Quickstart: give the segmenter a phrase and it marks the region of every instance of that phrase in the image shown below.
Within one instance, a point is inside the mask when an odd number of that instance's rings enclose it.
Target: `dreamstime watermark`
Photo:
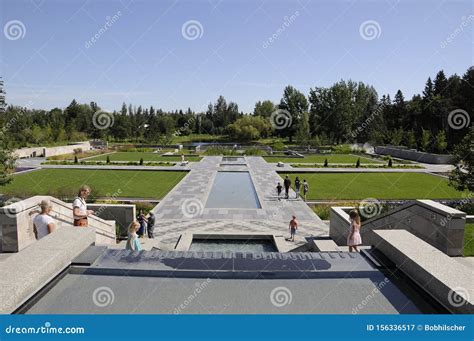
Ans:
[[[368,41],[376,39],[380,37],[382,32],[381,26],[380,25],[377,21],[373,20],[367,20],[360,25],[359,30],[360,35],[364,40],[368,40]]]
[[[460,130],[469,127],[470,123],[470,116],[468,112],[462,109],[456,109],[452,111],[451,111],[448,116],[448,124],[452,129],[456,130]]]
[[[366,118],[362,124],[361,124],[355,129],[349,133],[351,137],[355,139],[360,134],[368,127],[369,127],[374,120],[382,113],[386,105],[385,103],[382,103],[378,105],[376,109],[370,116]]]
[[[467,17],[462,17],[461,20],[461,24],[457,27],[455,29],[447,38],[440,43],[440,47],[443,49],[447,47],[449,44],[453,42],[458,35],[462,33],[467,26],[472,22],[474,21],[474,15],[472,14]]]
[[[359,205],[358,210],[360,215],[368,219],[372,218],[380,214],[382,209],[381,203],[379,200],[372,198],[369,198],[362,200]]]
[[[280,286],[282,287],[277,287],[272,290],[270,294],[270,300],[273,305],[278,308],[283,307],[292,303],[292,292],[286,287]]]
[[[292,116],[289,111],[282,109],[278,109],[271,113],[270,120],[270,122],[273,128],[279,130],[281,130],[290,127],[292,124]]]
[[[115,299],[115,296],[113,290],[109,287],[103,286],[95,289],[92,295],[92,299],[94,304],[98,307],[102,308],[113,304]]]
[[[455,287],[450,290],[448,294],[448,301],[452,307],[460,307],[466,304],[470,301],[470,297],[469,292],[466,288],[462,287]]]
[[[106,129],[114,125],[114,117],[113,113],[107,112],[102,110],[98,110],[93,114],[92,121],[94,127],[100,130]]]
[[[119,189],[111,195],[109,194],[105,195],[107,196],[107,199],[105,200],[109,200],[111,201],[117,198],[122,194],[122,190],[120,189]],[[100,216],[107,208],[107,206],[103,205],[101,205],[98,210],[94,211],[94,212],[96,216]]]
[[[460,201],[454,208],[459,211],[462,207],[463,206],[470,203],[474,194],[471,192],[469,192],[467,196]],[[444,227],[445,226],[447,225],[449,221],[451,221],[453,217],[451,216],[453,215],[449,214],[445,216],[447,217],[443,217],[440,222],[440,225]]]
[[[4,206],[4,214],[8,217],[12,218],[16,217],[17,214],[25,210],[26,208],[25,201],[19,198],[13,197],[5,201]]]
[[[185,122],[185,124],[174,132],[173,135],[175,137],[181,136],[181,135],[195,123],[196,119],[194,116],[193,116]]]
[[[212,281],[209,277],[205,281],[201,282],[196,282],[195,284],[195,288],[191,294],[178,306],[174,309],[174,314],[179,314],[189,306],[203,291]]]
[[[15,41],[16,40],[22,39],[25,37],[26,33],[26,28],[23,22],[19,20],[12,20],[7,22],[4,26],[4,33],[5,37],[9,40]]]
[[[181,30],[182,36],[187,40],[193,41],[194,40],[199,39],[203,36],[204,30],[204,29],[201,23],[197,20],[189,20],[184,23],[183,24]]]
[[[384,280],[376,284],[376,286],[357,306],[352,309],[352,314],[357,314],[362,310],[374,299],[376,295],[380,294],[382,288],[389,284],[390,282],[388,278],[385,278]]]
[[[45,322],[43,326],[34,327],[30,326],[26,327],[18,326],[20,327],[10,325],[5,328],[5,334],[16,334],[20,335],[21,334],[25,335],[32,334],[85,334],[85,327],[53,327],[50,322]]]
[[[182,204],[181,206],[181,210],[183,214],[186,218],[194,218],[199,216],[203,214],[204,207],[203,203],[198,199],[192,198],[188,199],[185,199]]]
[[[107,15],[105,24],[87,41],[84,44],[85,48],[88,49],[94,45],[115,23],[119,20],[122,15],[121,11],[117,11],[113,16],[108,16]]]
[[[262,43],[262,47],[265,49],[267,48],[280,37],[282,33],[294,23],[296,19],[300,14],[299,11],[295,11],[291,16],[286,16],[283,18],[283,22],[281,26],[269,37]]]

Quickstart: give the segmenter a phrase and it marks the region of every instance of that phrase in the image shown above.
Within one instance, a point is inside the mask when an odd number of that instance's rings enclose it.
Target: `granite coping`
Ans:
[[[405,230],[372,230],[374,247],[383,253],[411,278],[440,302],[449,310],[455,313],[474,313],[473,302],[474,304],[474,275],[473,268],[466,266],[452,258]]]
[[[95,230],[92,228],[81,228],[64,226],[60,229],[36,242],[23,250],[10,256],[0,262],[0,285],[1,289],[0,294],[0,314],[7,314],[11,313],[43,287],[46,284],[71,264],[71,260],[80,254],[95,241]]]

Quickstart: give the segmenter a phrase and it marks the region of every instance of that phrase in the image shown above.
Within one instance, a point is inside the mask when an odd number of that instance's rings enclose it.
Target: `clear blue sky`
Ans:
[[[251,112],[256,101],[268,99],[278,102],[286,85],[291,84],[308,95],[310,87],[328,86],[341,79],[351,79],[372,84],[380,94],[389,93],[392,97],[399,87],[407,98],[422,91],[426,79],[443,68],[447,75],[454,73],[462,75],[473,62],[474,1],[306,1],[209,1],[205,0],[149,1],[0,0],[1,39],[0,74],[6,82],[7,103],[45,109],[67,106],[74,97],[80,102],[96,101],[105,110],[120,109],[122,102],[170,110],[191,108],[197,111],[203,110],[221,94],[228,100],[238,103],[240,111]],[[182,34],[183,23],[196,19],[202,26],[202,36],[189,41]],[[371,40],[364,39],[360,32],[360,25],[369,20],[375,21],[380,27],[379,35]],[[90,47],[84,46],[115,14],[119,18]],[[13,30],[7,34],[5,24],[18,19],[26,29],[20,28],[20,38]],[[453,34],[452,42],[444,45],[446,38]],[[277,37],[272,43],[267,41],[274,33]],[[292,22],[285,27],[285,16]]]

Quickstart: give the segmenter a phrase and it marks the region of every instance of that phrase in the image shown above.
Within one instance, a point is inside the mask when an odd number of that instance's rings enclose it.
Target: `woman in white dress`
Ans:
[[[360,217],[357,211],[354,210],[349,213],[349,215],[351,223],[349,229],[349,234],[347,240],[347,244],[349,247],[349,252],[353,251],[358,252],[358,245],[362,245],[362,241],[360,233],[361,224]]]

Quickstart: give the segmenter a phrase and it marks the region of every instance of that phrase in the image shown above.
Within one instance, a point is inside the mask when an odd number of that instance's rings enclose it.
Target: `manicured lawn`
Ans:
[[[138,197],[160,199],[164,197],[186,174],[186,172],[162,171],[140,171],[118,170],[88,170],[66,169],[43,169],[22,174],[15,175],[12,182],[0,189],[5,194],[23,198],[34,195],[49,195],[63,197],[74,197],[79,187],[83,184],[89,185],[92,189],[92,197],[106,197],[110,196],[121,197]]]
[[[108,155],[111,161],[140,161],[141,157],[145,161],[181,161],[181,155],[173,156],[162,156],[158,153],[133,152],[118,152],[110,154],[101,155],[83,160],[86,161],[106,161]],[[188,161],[200,161],[201,158],[197,156],[190,156],[184,158]]]
[[[276,163],[280,161],[286,163],[324,163],[327,158],[329,167],[333,163],[351,163],[355,164],[358,160],[359,156],[350,154],[320,154],[316,155],[309,155],[302,158],[297,158],[293,157],[289,158],[285,157],[272,157],[268,156],[263,158],[270,163]],[[375,163],[383,163],[381,161],[360,156],[360,164]]]
[[[464,198],[463,193],[449,187],[446,179],[434,175],[419,173],[306,173],[296,174],[289,174],[293,184],[296,176],[298,176],[302,182],[305,178],[309,184],[309,190],[308,199],[333,199],[337,200],[374,198],[381,199],[445,199]],[[283,178],[287,173],[280,173]]]
[[[474,223],[469,223],[471,224],[465,224],[464,245],[464,251],[463,255],[467,257],[468,256],[474,256]]]

